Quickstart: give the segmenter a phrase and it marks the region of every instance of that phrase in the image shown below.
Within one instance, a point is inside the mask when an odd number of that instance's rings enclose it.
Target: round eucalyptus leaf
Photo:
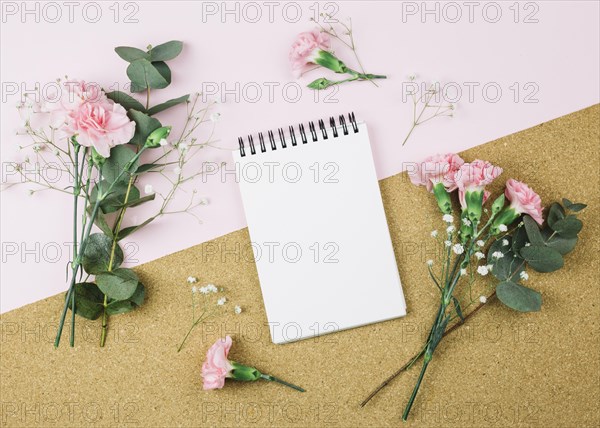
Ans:
[[[142,305],[144,301],[145,295],[145,289],[144,285],[140,282],[139,281],[136,289],[134,293],[129,299],[129,301],[130,301],[138,307]]]
[[[556,232],[560,235],[566,238],[572,238],[577,237],[577,235],[581,230],[583,226],[583,223],[573,215],[570,215],[565,218],[561,220],[555,222],[552,228]]]
[[[105,272],[96,276],[96,279],[99,289],[111,299],[116,300],[126,300],[132,297],[136,290],[139,281],[137,276],[131,269],[119,268],[109,272]]]
[[[542,303],[541,293],[511,281],[503,281],[496,288],[496,293],[500,301],[508,307],[518,311],[525,312],[539,311]]]
[[[102,167],[102,176],[107,182],[112,183],[118,180],[121,181],[128,181],[129,179],[130,173],[134,172],[139,164],[139,160],[137,160],[130,166],[126,172],[121,175],[121,173],[126,167],[129,162],[132,161],[136,154],[128,145],[117,145],[111,149],[110,156],[106,161]]]
[[[126,313],[132,311],[136,307],[131,301],[127,300],[117,300],[119,301],[114,301],[108,304],[106,308],[106,313],[109,315],[116,315]]]
[[[84,318],[91,320],[95,320],[102,314],[103,308],[103,302],[104,296],[103,294],[94,283],[89,283],[78,283],[74,285],[75,301],[75,313]],[[70,304],[68,308],[72,308]]]
[[[533,245],[543,245],[543,238],[537,222],[527,215],[526,214],[523,218],[524,227],[526,231],[529,242]]]
[[[512,242],[512,250],[515,254],[519,254],[519,251],[529,242],[526,231],[524,227],[518,227],[516,231],[513,235],[511,240]]]
[[[542,272],[551,272],[559,269],[563,267],[564,261],[561,253],[554,249],[544,246],[532,245],[521,248],[520,254],[535,271]]]
[[[555,203],[551,204],[550,208],[548,212],[547,220],[547,224],[552,228],[557,221],[564,219],[565,215],[565,213],[563,207],[559,204],[555,202]]]
[[[97,275],[110,269],[114,269],[119,267],[123,261],[124,256],[123,252],[118,243],[115,243],[115,250],[111,265],[111,255],[113,244],[113,242],[111,238],[101,233],[96,233],[89,236],[84,253],[82,263],[84,269],[88,274]]]
[[[492,267],[492,274],[501,281],[508,280],[519,276],[519,275],[524,269],[524,260],[512,251],[512,237],[508,236],[497,240],[489,247],[487,259],[491,261]],[[494,254],[499,252],[503,254],[501,258],[491,256]],[[506,245],[504,245],[504,240],[508,241]]]
[[[578,241],[578,237],[568,238],[558,234],[554,232],[548,228],[542,229],[542,234],[544,237],[545,245],[558,251],[562,255],[566,254],[573,250],[576,245]]]

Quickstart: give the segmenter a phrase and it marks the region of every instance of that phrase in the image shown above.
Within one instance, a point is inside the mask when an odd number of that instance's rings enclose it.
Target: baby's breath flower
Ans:
[[[236,305],[234,308],[234,309],[235,314],[239,314],[238,315],[242,312],[242,308],[240,306]]]
[[[482,240],[478,240],[476,243],[476,245],[480,247],[484,247],[485,246],[485,242]]]
[[[204,286],[205,287],[200,287],[199,290],[200,293],[205,295],[209,293],[209,290]]]
[[[507,239],[503,239],[502,242],[502,246],[507,246],[509,245],[509,241]]]
[[[479,301],[483,304],[484,304],[488,301],[487,300],[486,296],[483,296],[483,295],[479,297]]]
[[[474,254],[477,259],[480,260],[484,258],[485,257],[484,253],[483,253],[479,251]]]
[[[426,262],[428,266],[433,266],[434,263],[433,260],[429,259],[431,260],[427,260],[427,262]]]
[[[489,272],[490,270],[490,273],[493,269],[493,265],[491,264],[489,264],[486,266]]]
[[[452,246],[452,242],[449,240],[445,240],[447,241],[444,241],[445,246],[448,247]]]
[[[214,113],[210,115],[210,119],[212,122],[216,122],[218,121],[220,117],[220,113]]]
[[[504,254],[500,251],[496,251],[492,254],[492,258],[495,259],[499,259],[504,257]]]
[[[191,284],[192,284],[197,282],[197,278],[192,276],[190,276],[187,278],[187,282]]]
[[[179,167],[175,167],[173,170],[173,172],[177,175],[179,175],[181,172],[181,168]]]
[[[471,221],[467,218],[466,217],[462,219],[462,223],[466,226],[471,226]]]
[[[195,286],[193,286],[192,289],[192,293],[194,293],[194,294],[198,292],[198,288]]]
[[[437,230],[433,230],[431,233],[431,237],[436,238],[438,236],[438,232]]]
[[[456,244],[453,246],[453,250],[455,254],[459,255],[463,253],[464,251],[464,247],[460,244]]]
[[[228,300],[224,297],[222,297],[217,300],[217,305],[219,306],[223,306],[227,301]]]
[[[527,272],[526,271],[522,271],[519,276],[520,276],[520,278],[524,281],[528,280],[529,278],[529,276]]]
[[[467,269],[463,268],[461,268],[460,271],[460,275],[463,276],[467,275]]]
[[[484,276],[488,274],[489,270],[487,266],[480,266],[477,268],[477,272],[481,275]]]
[[[528,247],[532,244],[528,242],[524,244],[526,245],[524,246]]]
[[[451,226],[448,226],[446,230],[448,234],[449,233],[453,233],[455,231],[455,227],[453,225],[449,225]]]
[[[144,191],[146,195],[149,195],[154,193],[154,190],[152,185],[150,184],[146,184],[144,188]]]
[[[498,226],[498,230],[501,232],[506,232],[508,229],[506,225],[505,224],[501,224]]]
[[[209,284],[205,286],[207,287],[205,288],[209,291],[207,292],[217,293],[218,291],[217,287],[213,284]],[[222,289],[221,290],[222,292]]]
[[[38,152],[42,150],[42,145],[38,144],[34,144],[32,147],[32,148],[34,152]]]
[[[164,138],[159,141],[160,146],[167,146],[169,144],[167,140]]]
[[[442,218],[443,221],[447,223],[452,223],[453,221],[453,216],[450,214],[444,214]]]

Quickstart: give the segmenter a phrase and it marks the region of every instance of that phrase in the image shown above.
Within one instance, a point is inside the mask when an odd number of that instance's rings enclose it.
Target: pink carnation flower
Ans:
[[[428,157],[421,163],[417,165],[417,170],[409,172],[410,179],[413,184],[426,186],[427,190],[431,192],[435,184],[442,183],[448,192],[454,191],[457,187],[455,180],[455,174],[464,163],[464,160],[454,153],[449,153],[445,154],[438,154]]]
[[[68,138],[75,136],[80,145],[88,147],[94,147],[99,154],[104,157],[109,157],[111,148],[115,146],[128,143],[134,135],[135,129],[135,122],[129,120],[126,110],[120,105],[107,98],[105,93],[95,84],[89,84],[83,81],[70,81],[65,83],[62,92],[54,99],[45,103],[45,110],[52,115],[52,122],[59,123],[59,129],[64,136]]]
[[[202,366],[203,388],[205,390],[219,389],[223,387],[226,379],[234,368],[227,358],[232,344],[232,340],[230,336],[226,336],[225,339],[218,339],[211,347],[207,353],[206,359]]]
[[[520,214],[527,214],[533,218],[538,224],[542,225],[543,222],[541,200],[540,196],[524,183],[510,178],[506,183],[505,195],[511,203],[510,207]]]
[[[502,173],[502,168],[492,165],[490,162],[481,160],[475,160],[471,162],[463,164],[455,174],[454,178],[459,190],[459,193],[469,191],[478,191],[482,190]]]
[[[314,59],[319,50],[329,50],[331,43],[329,35],[316,29],[315,30],[300,33],[292,45],[289,55],[289,58],[295,77],[299,77],[306,68],[307,65],[314,63]]]

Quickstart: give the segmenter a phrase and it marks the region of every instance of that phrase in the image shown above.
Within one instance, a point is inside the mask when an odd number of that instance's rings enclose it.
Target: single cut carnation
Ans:
[[[53,115],[53,122],[57,122],[59,133],[68,138],[74,137],[81,146],[94,147],[99,154],[106,158],[110,156],[110,149],[115,146],[128,143],[134,135],[135,123],[128,118],[126,110],[120,105],[107,98],[105,93],[96,85],[87,83],[83,81],[68,81],[63,85],[62,92],[53,99],[46,102],[45,110]]]
[[[225,379],[230,376],[233,367],[228,358],[228,354],[232,345],[232,340],[230,336],[226,336],[225,339],[218,339],[211,347],[207,353],[206,359],[202,366],[203,388],[205,390],[219,389],[223,387],[225,382]]]
[[[457,187],[455,180],[455,175],[460,168],[465,163],[457,154],[451,153],[445,154],[438,154],[428,157],[422,162],[418,164],[416,171],[409,171],[409,175],[412,183],[416,185],[421,185],[426,186],[427,190],[433,192],[433,186],[438,183],[442,183],[448,192],[454,191]]]
[[[542,213],[541,199],[537,193],[536,193],[524,183],[513,179],[509,179],[506,184],[505,194],[507,198],[511,203],[510,207],[520,214],[526,214],[532,217],[540,226],[543,222]]]
[[[306,68],[307,65],[314,63],[314,59],[319,50],[327,51],[330,47],[331,43],[329,35],[316,29],[315,30],[300,33],[292,45],[289,55],[289,58],[295,77],[299,77]]]

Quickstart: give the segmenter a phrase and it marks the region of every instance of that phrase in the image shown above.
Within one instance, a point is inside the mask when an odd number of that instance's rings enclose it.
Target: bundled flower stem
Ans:
[[[427,261],[428,273],[441,295],[436,315],[425,344],[419,352],[370,394],[363,402],[363,406],[378,392],[394,378],[411,367],[422,357],[423,361],[420,372],[402,416],[402,420],[407,420],[429,365],[442,338],[479,310],[494,295],[505,305],[512,309],[523,312],[539,311],[542,303],[541,293],[520,284],[529,278],[525,265],[538,272],[552,272],[564,266],[563,256],[573,250],[583,225],[575,213],[585,208],[585,204],[573,203],[567,199],[563,199],[564,206],[554,202],[549,208],[545,228],[540,228],[544,222],[540,197],[524,183],[510,178],[506,183],[505,192],[496,198],[489,209],[483,207],[491,194],[484,188],[501,174],[502,169],[486,161],[476,160],[468,164],[455,154],[430,156],[410,174],[414,184],[425,186],[434,196],[447,226],[442,239],[436,229],[431,235],[440,240],[444,249],[438,274],[433,270],[434,260]],[[475,272],[482,276],[491,274],[500,282],[494,285],[485,284],[492,289],[479,297],[480,304],[465,316],[465,310],[476,302],[471,295]],[[453,212],[451,194],[457,190],[461,210],[458,216]],[[461,283],[467,281],[462,294],[456,290]],[[453,223],[456,216],[461,220],[458,226]],[[516,226],[509,230],[510,226],[520,219]],[[463,301],[466,294],[469,301]],[[511,204],[505,206],[507,199]],[[487,247],[487,258],[484,252]]]
[[[116,53],[128,63],[127,74],[131,81],[131,93],[145,93],[145,106],[131,95],[121,91],[105,92],[97,84],[67,79],[63,82],[59,79],[60,91],[42,103],[25,102],[18,107],[25,120],[24,133],[33,139],[36,171],[42,166],[68,175],[73,184],[65,189],[56,186],[41,175],[39,180],[32,180],[23,169],[33,163],[28,156],[23,164],[14,163],[15,170],[20,174],[23,183],[37,184],[42,189],[30,190],[31,195],[40,190],[49,189],[71,194],[73,198],[73,247],[69,283],[60,317],[54,346],[59,347],[68,309],[72,311],[71,318],[70,345],[74,346],[75,314],[90,320],[102,318],[100,346],[105,346],[109,316],[127,313],[142,305],[145,295],[145,287],[133,270],[121,266],[124,261],[124,252],[118,243],[163,215],[190,212],[196,206],[205,204],[205,200],[195,201],[196,190],[184,209],[168,209],[181,185],[205,172],[201,170],[185,176],[182,168],[204,147],[210,144],[212,135],[204,142],[199,142],[194,133],[206,120],[211,105],[196,109],[199,93],[192,101],[189,94],[150,106],[151,90],[166,88],[171,82],[171,72],[166,62],[178,56],[184,45],[178,41],[171,41],[154,47],[148,46],[146,51],[131,47],[122,46],[115,49]],[[171,126],[164,126],[154,115],[182,104],[187,107],[187,119],[179,137],[169,142]],[[126,213],[129,209],[154,200],[157,196],[163,199],[156,213],[139,224],[125,226]],[[140,179],[157,172],[170,182],[171,187],[165,196],[155,192],[151,184],[145,184],[144,195],[136,185]],[[55,161],[48,160],[44,153],[52,151]]]

